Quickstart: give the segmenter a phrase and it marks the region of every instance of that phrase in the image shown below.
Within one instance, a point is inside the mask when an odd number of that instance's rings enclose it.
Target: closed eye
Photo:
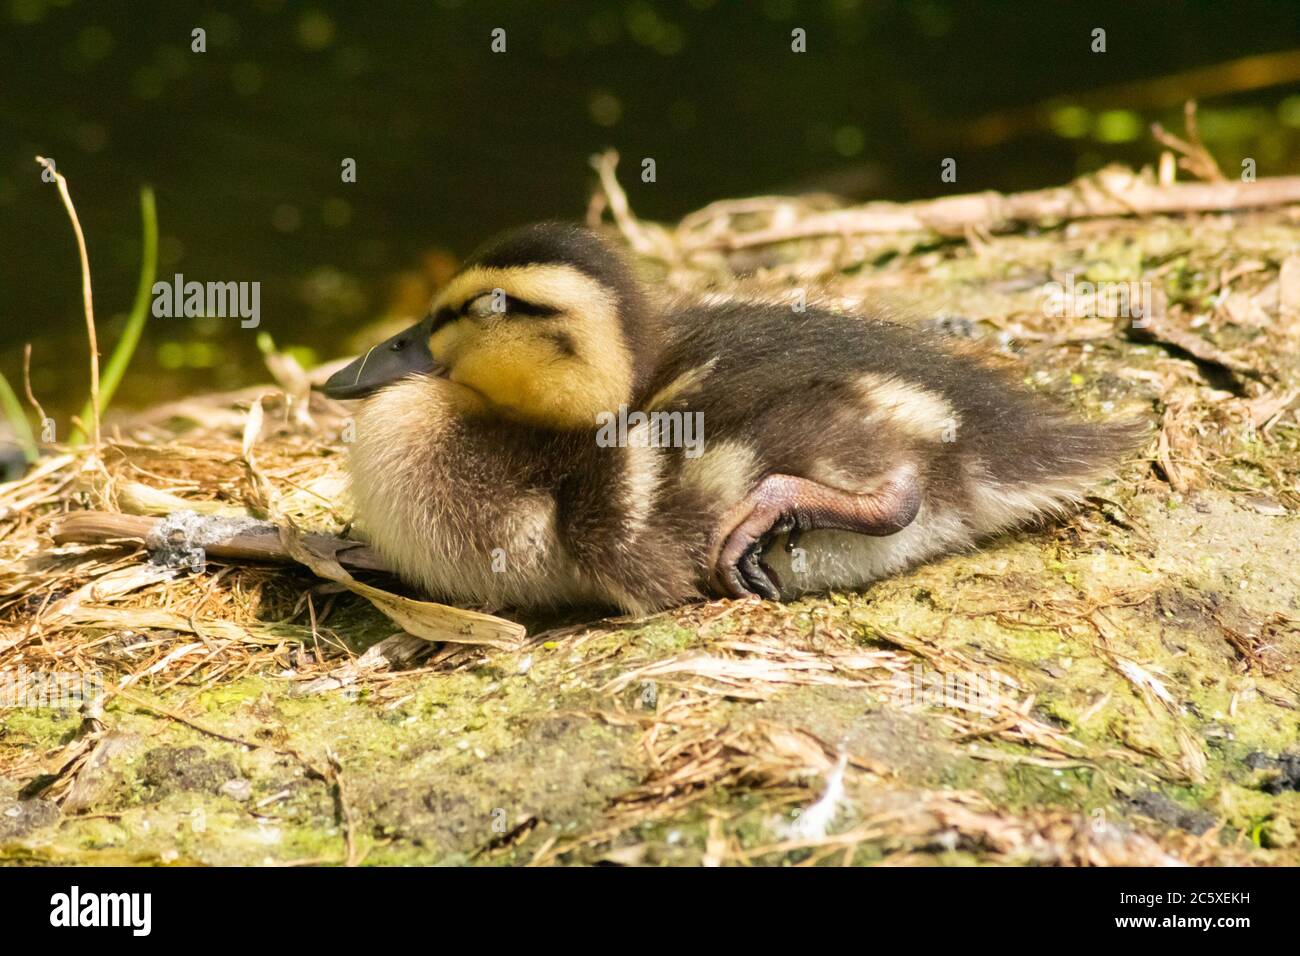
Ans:
[[[545,317],[559,314],[561,310],[549,305],[531,302],[516,296],[508,295],[500,290],[490,290],[467,300],[461,307],[461,314],[469,317],[488,318],[498,315],[507,316],[518,316]]]

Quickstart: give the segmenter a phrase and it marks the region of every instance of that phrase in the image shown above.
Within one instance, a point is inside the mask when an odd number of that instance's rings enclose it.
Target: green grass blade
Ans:
[[[157,242],[158,234],[155,199],[152,189],[145,185],[140,194],[143,233],[142,242],[143,251],[140,277],[136,296],[123,333],[101,375],[100,390],[100,409],[101,417],[107,409],[137,347],[149,314],[157,263]],[[91,422],[93,411],[89,400],[83,408],[80,421]],[[86,437],[82,429],[76,429],[70,442],[75,446],[83,443]]]
[[[4,376],[0,373],[0,408],[13,430],[16,441],[23,451],[25,457],[30,464],[36,462],[39,457],[38,449],[25,412],[17,396]]]

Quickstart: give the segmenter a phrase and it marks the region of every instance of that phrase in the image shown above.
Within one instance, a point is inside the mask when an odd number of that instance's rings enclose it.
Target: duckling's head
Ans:
[[[325,392],[339,398],[358,398],[410,375],[439,376],[472,393],[487,411],[523,423],[558,429],[593,427],[597,414],[628,402],[649,367],[654,339],[641,287],[620,253],[596,233],[576,225],[547,222],[510,231],[477,250],[435,299],[426,319],[377,347],[329,379]]]

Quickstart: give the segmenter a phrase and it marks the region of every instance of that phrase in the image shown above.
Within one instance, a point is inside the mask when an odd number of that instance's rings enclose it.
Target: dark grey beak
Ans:
[[[331,376],[321,388],[330,399],[357,399],[370,394],[382,387],[414,374],[436,374],[440,371],[427,346],[432,321],[426,319],[374,347],[368,352]]]

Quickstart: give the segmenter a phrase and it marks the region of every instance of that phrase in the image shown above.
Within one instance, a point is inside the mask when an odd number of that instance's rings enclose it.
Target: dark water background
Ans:
[[[385,314],[411,312],[457,258],[497,229],[542,217],[582,217],[591,186],[590,154],[612,145],[624,156],[622,176],[637,214],[670,221],[717,198],[818,188],[856,199],[906,199],[991,188],[1006,191],[1057,184],[1109,161],[1149,164],[1158,155],[1145,130],[1154,118],[1180,130],[1182,98],[1200,96],[1203,135],[1231,176],[1249,155],[1262,175],[1300,172],[1300,75],[1181,74],[1259,54],[1300,50],[1300,2],[1167,3],[793,2],[459,2],[379,3],[267,0],[217,4],[112,0],[0,0],[0,371],[20,390],[22,344],[33,343],[33,384],[46,406],[67,414],[85,399],[86,353],[75,245],[54,187],[42,182],[32,156],[51,155],[68,178],[88,238],[103,351],[110,349],[134,294],[140,253],[139,186],[156,189],[161,233],[160,277],[261,283],[261,329],[309,361],[345,354],[368,323]],[[138,404],[265,379],[254,332],[233,319],[151,319],[118,403]],[[643,185],[633,173],[646,155],[657,160],[657,182]],[[939,182],[940,160],[958,158],[958,184]],[[806,29],[808,53],[791,53],[791,29]],[[1088,49],[1094,27],[1107,29],[1107,53]],[[344,157],[357,159],[357,183],[339,180]],[[507,53],[490,52],[490,32],[506,29]],[[207,52],[190,51],[195,26],[207,30]]]

